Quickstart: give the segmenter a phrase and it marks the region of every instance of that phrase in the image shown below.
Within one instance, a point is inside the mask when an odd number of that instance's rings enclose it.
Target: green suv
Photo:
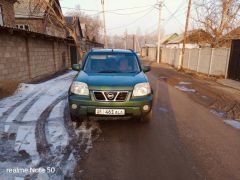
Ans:
[[[150,66],[141,66],[139,58],[134,51],[130,50],[106,49],[100,49],[98,50],[92,50],[87,53],[82,64],[76,64],[72,66],[73,70],[79,71],[78,75],[75,78],[69,90],[69,95],[68,97],[71,117],[75,120],[82,120],[86,118],[92,117],[103,120],[112,119],[138,119],[142,121],[149,121],[152,116],[152,107],[153,93],[146,75],[144,73],[150,71]]]

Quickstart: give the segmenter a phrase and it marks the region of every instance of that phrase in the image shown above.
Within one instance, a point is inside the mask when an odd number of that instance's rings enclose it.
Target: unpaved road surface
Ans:
[[[153,69],[148,75],[154,90],[153,120],[149,123],[140,123],[136,121],[85,121],[81,124],[74,123],[70,120],[67,102],[67,91],[76,73],[72,71],[48,81],[37,84],[21,84],[18,90],[13,96],[0,100],[0,180],[30,179],[51,180],[71,179],[96,180],[152,180],[159,179],[182,180],[202,179],[231,180],[240,179],[240,134],[238,116],[238,108],[240,96],[239,91],[221,86],[212,81],[194,78],[164,66],[153,65]]]
[[[240,179],[240,131],[224,123],[224,116],[219,116],[208,108],[215,102],[217,97],[210,96],[207,86],[203,86],[200,92],[197,88],[191,84],[196,83],[193,78],[184,76],[170,68],[160,67],[153,67],[153,71],[148,74],[154,91],[154,97],[153,120],[148,124],[143,124],[132,121],[103,121],[99,122],[102,133],[98,140],[94,143],[94,147],[85,159],[79,163],[76,172],[78,178],[93,180],[111,180],[115,179],[124,180],[149,180],[162,179],[179,180],[198,179],[235,180]],[[240,95],[231,89],[227,89],[231,95]],[[203,84],[208,82],[204,80],[197,80]],[[220,90],[214,90],[215,94],[220,92],[224,95]],[[224,89],[224,87],[218,87],[214,84],[218,89]],[[175,82],[171,79],[179,79]]]

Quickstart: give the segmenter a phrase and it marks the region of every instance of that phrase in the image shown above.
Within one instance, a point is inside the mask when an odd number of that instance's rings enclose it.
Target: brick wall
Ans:
[[[5,26],[11,26],[11,27],[15,26],[15,18],[14,9],[13,5],[15,1],[13,0],[0,0],[0,6],[2,7],[3,15],[3,22]]]
[[[0,32],[0,85],[2,81],[7,81],[30,82],[34,80],[40,79],[47,76],[67,68],[70,67],[70,59],[69,46],[67,42],[40,38],[41,37],[32,37],[24,36],[20,34],[11,34],[7,32]]]

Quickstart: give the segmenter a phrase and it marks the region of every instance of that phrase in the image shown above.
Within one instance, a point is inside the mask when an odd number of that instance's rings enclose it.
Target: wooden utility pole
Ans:
[[[133,35],[133,49],[135,52],[135,35]]]
[[[161,46],[161,28],[162,14],[163,1],[161,0],[159,2],[159,15],[158,30],[158,39],[157,54],[157,62],[160,63],[160,54],[161,48],[160,50]]]
[[[102,10],[103,15],[103,19],[104,33],[104,48],[108,48],[108,43],[106,30],[105,19],[105,15],[104,4],[104,0],[101,0]]]
[[[190,14],[191,8],[191,0],[188,0],[188,8],[186,20],[185,29],[183,43],[181,58],[180,63],[178,68],[179,70],[182,69],[183,63],[185,52],[186,40],[188,31],[189,21]]]
[[[125,41],[124,47],[125,45],[125,49],[127,49],[127,37],[128,39],[127,29],[125,32],[125,36],[124,41],[125,39],[124,43]]]

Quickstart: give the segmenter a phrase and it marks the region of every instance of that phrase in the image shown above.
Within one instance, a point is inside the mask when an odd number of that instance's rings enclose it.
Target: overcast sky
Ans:
[[[158,10],[152,6],[157,3],[157,0],[105,0],[106,21],[107,33],[111,35],[116,35],[114,34],[122,35],[127,28],[128,33],[136,33],[137,29],[140,28],[143,35],[146,32],[150,33],[157,29],[158,17]],[[164,30],[164,35],[169,34],[174,32],[181,33],[184,29],[185,20],[187,8],[187,0],[165,0],[163,8],[163,17],[162,26]],[[101,10],[101,0],[60,0],[61,5],[64,13],[71,10],[66,8],[74,8],[79,4],[83,12],[87,14],[92,15],[99,13]],[[125,9],[127,8],[132,8],[127,10],[118,10],[121,9]],[[101,19],[103,14],[100,14]],[[86,11],[90,9],[92,11]],[[169,16],[173,14],[175,16]]]

